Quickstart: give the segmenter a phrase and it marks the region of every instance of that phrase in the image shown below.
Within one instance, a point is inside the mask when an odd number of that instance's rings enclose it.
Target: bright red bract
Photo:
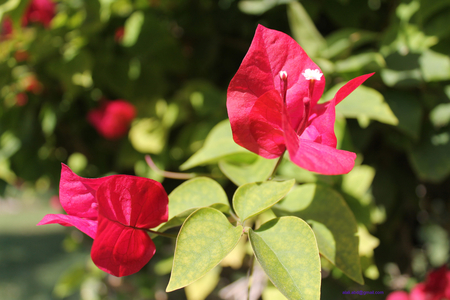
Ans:
[[[93,179],[84,178],[76,175],[63,163],[61,172],[60,191],[60,202],[67,214],[48,214],[36,225],[42,225],[55,223],[65,226],[74,226],[94,239],[91,256],[95,264],[101,269],[115,276],[127,276],[140,270],[151,258],[154,254],[156,249],[146,230],[157,226],[162,223],[167,221],[168,215],[168,196],[160,183],[150,179],[127,175],[115,175]]]
[[[29,24],[34,22],[43,24],[47,28],[55,15],[55,2],[48,0],[32,0],[28,6],[25,13],[22,18],[22,25],[25,26]]]
[[[294,163],[305,169],[327,175],[344,174],[349,172],[353,167],[356,155],[351,152],[336,149],[336,138],[334,132],[335,106],[373,74],[360,76],[352,80],[342,87],[331,101],[321,104],[317,104],[326,85],[320,69],[294,40],[285,34],[275,30],[270,30],[259,24],[249,50],[236,74],[231,81],[227,93],[227,108],[235,142],[253,152],[269,159],[280,157],[287,149],[291,159]],[[310,80],[308,74],[320,75],[319,79]]]
[[[136,111],[135,106],[126,101],[118,99],[120,100],[107,101],[103,102],[100,107],[89,112],[87,117],[89,122],[93,125],[102,136],[108,139],[113,140],[121,138],[127,133],[132,120],[136,117]]]

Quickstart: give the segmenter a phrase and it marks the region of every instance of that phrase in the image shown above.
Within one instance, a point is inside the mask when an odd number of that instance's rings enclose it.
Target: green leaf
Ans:
[[[247,14],[258,15],[262,14],[276,6],[294,1],[295,0],[241,0],[238,4],[239,9],[243,12]]]
[[[444,103],[437,105],[430,113],[430,120],[434,126],[434,127],[438,128],[446,126],[450,123],[450,103]]]
[[[144,22],[144,15],[142,11],[136,11],[129,17],[125,23],[124,29],[124,34],[122,44],[127,47],[129,47],[133,46],[136,42],[138,38],[141,31],[142,26]]]
[[[417,99],[417,95],[404,91],[396,91],[393,90],[385,92],[385,98],[387,102],[398,119],[399,121],[397,128],[399,130],[415,140],[419,139],[420,135],[421,126],[422,120],[422,108],[419,100]]]
[[[316,240],[314,234],[308,224],[299,218],[293,217],[283,217],[271,220],[263,225],[257,230],[249,229],[249,237],[254,252],[259,262],[274,285],[289,299],[316,300],[320,299],[320,287],[321,283],[320,260]]]
[[[354,72],[359,72],[365,68],[373,70],[378,69],[385,66],[386,62],[381,54],[374,52],[370,52],[368,53],[364,53],[352,56],[344,60],[340,60],[335,63],[335,70],[337,73]]]
[[[428,132],[420,142],[409,150],[409,158],[415,171],[420,179],[430,182],[435,183],[441,182],[450,175],[450,131],[440,133]]]
[[[129,138],[132,145],[136,150],[142,153],[148,153],[159,154],[163,149],[165,144],[167,131],[165,127],[161,126],[161,122],[154,118],[144,118],[133,122],[129,132]]]
[[[232,251],[237,244],[243,232],[242,226],[234,227],[220,211],[212,208],[200,208],[187,218],[182,227],[178,236],[177,240],[171,277],[166,291],[169,292],[186,286],[199,279],[216,266],[226,255]]]
[[[203,207],[213,206],[217,209],[225,212],[229,210],[229,204],[227,196],[221,185],[212,179],[205,177],[198,177],[184,182],[172,191],[169,196],[169,215],[168,222],[165,223],[158,228],[159,231],[163,231],[181,225],[188,216],[196,209]]]
[[[383,96],[377,91],[371,88],[364,86],[360,86],[348,96],[340,103],[336,107],[336,112],[342,113],[345,117],[352,118],[357,118],[364,117],[384,123],[392,125],[398,124],[398,120],[391,110],[389,106],[385,101]],[[332,99],[336,93],[344,84],[339,84],[330,89],[324,96],[324,99]]]
[[[199,165],[214,163],[230,155],[241,153],[249,154],[251,153],[234,142],[230,125],[229,120],[224,120],[215,126],[208,135],[202,148],[192,156],[184,163],[180,167],[181,170],[186,170]]]
[[[275,207],[274,211],[277,215],[292,214],[311,222],[316,235],[320,253],[328,260],[345,273],[348,277],[361,284],[364,282],[361,273],[360,261],[358,251],[359,240],[356,235],[357,231],[357,223],[353,214],[340,194],[330,188],[314,184],[304,184],[293,189],[280,204]]]
[[[278,159],[267,159],[262,157],[255,154],[255,161],[249,164],[239,164],[231,162],[227,160],[219,160],[219,166],[222,172],[234,183],[238,186],[248,183],[263,181],[267,180],[271,175],[277,163]]]
[[[424,80],[428,82],[433,81],[441,81],[450,79],[450,56],[442,54],[429,50],[428,50],[423,53],[419,59],[419,61]]]
[[[233,197],[233,207],[236,213],[243,222],[251,217],[256,215],[271,207],[283,198],[292,188],[296,180],[292,179],[290,180],[281,182],[271,181],[256,183],[251,183],[240,186],[236,191]]]
[[[294,38],[303,48],[308,54],[308,55],[313,57],[318,56],[319,51],[323,49],[326,44],[325,40],[318,30],[308,14],[300,2],[295,1],[289,3],[287,12],[291,30]]]

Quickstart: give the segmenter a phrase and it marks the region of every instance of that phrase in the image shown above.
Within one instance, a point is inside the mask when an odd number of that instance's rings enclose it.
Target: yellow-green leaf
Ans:
[[[320,253],[328,260],[345,273],[351,279],[361,284],[364,282],[361,272],[360,260],[358,251],[359,241],[357,234],[357,222],[352,212],[341,195],[332,189],[327,187],[314,184],[305,184],[294,188],[274,210],[276,214],[281,215],[287,214],[297,216],[311,222],[313,230],[316,235]]]
[[[257,230],[249,229],[249,236],[253,250],[259,262],[266,273],[275,286],[289,299],[316,300],[320,299],[321,274],[319,253],[314,233],[306,222],[296,217],[283,217],[271,220],[263,225]]]
[[[189,216],[184,223],[177,238],[177,240],[171,277],[166,291],[169,292],[181,288],[190,284],[202,277],[216,266],[224,258],[232,251],[238,242],[243,232],[242,226],[234,227],[222,213],[216,209],[207,207],[208,208],[201,208]]]
[[[281,182],[271,181],[245,184],[239,187],[236,191],[233,197],[233,207],[237,215],[238,215],[242,222],[258,214],[271,207],[283,198],[292,188],[296,180],[292,179],[290,180]]]

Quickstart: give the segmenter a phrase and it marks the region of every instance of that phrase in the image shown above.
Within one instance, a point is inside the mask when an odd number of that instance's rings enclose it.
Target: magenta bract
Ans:
[[[350,81],[340,89],[332,100],[322,104],[317,104],[325,87],[325,80],[319,67],[311,60],[300,46],[290,36],[275,30],[270,30],[259,24],[249,50],[236,74],[231,81],[227,93],[227,108],[235,142],[247,149],[266,158],[280,157],[287,149],[291,159],[297,165],[310,171],[328,175],[344,174],[349,172],[353,167],[356,154],[346,151],[336,149],[336,138],[334,132],[335,106],[373,74],[363,75]]]
[[[107,101],[103,102],[99,108],[92,110],[88,113],[87,119],[105,139],[115,140],[120,138],[127,134],[130,124],[137,114],[134,105],[124,100],[118,99],[120,100]]]
[[[74,226],[94,239],[91,256],[95,264],[104,271],[116,276],[124,276],[132,274],[140,270],[151,258],[155,252],[155,247],[146,230],[157,226],[168,220],[168,196],[160,183],[150,179],[127,175],[114,175],[101,178],[91,179],[80,177],[73,173],[64,163],[62,167],[60,187],[60,201],[63,208],[69,214],[50,214],[45,216],[37,225],[56,223],[65,226]]]

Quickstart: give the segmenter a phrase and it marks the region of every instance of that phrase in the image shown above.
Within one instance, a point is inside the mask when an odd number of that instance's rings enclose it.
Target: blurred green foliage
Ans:
[[[328,90],[323,99],[328,101],[336,85],[362,74],[377,73],[337,108],[336,132],[341,148],[357,152],[360,165],[348,175],[329,177],[306,172],[285,161],[280,167],[279,176],[332,187],[340,192],[355,216],[359,226],[361,260],[367,288],[387,292],[391,289],[409,288],[414,280],[422,280],[427,269],[448,263],[450,179],[450,33],[450,2],[446,0],[305,0],[300,2],[289,0],[56,0],[56,14],[48,28],[37,23],[22,27],[21,18],[29,1],[0,0],[0,18],[13,20],[13,33],[0,37],[0,204],[11,198],[28,199],[37,196],[46,199],[57,192],[61,162],[66,163],[81,176],[96,177],[111,173],[128,173],[163,180],[145,164],[144,155],[150,153],[160,169],[175,170],[185,161],[184,168],[196,167],[201,171],[220,173],[217,166],[197,167],[206,163],[218,163],[222,172],[233,174],[233,167],[245,159],[251,170],[260,164],[262,173],[267,166],[248,153],[238,153],[233,144],[216,150],[218,140],[204,140],[212,128],[226,117],[226,89],[246,52],[258,23],[287,33],[294,37],[324,72]],[[129,278],[119,279],[106,276],[81,259],[61,276],[51,297],[74,299],[165,299],[164,288],[168,281],[167,272],[158,273],[160,263],[171,259],[174,246],[158,237],[158,253],[145,270]],[[85,116],[104,99],[126,99],[137,107],[138,115],[131,126],[128,137],[112,142],[101,137],[87,121]],[[323,262],[324,275],[322,299],[341,299],[343,290],[360,289],[339,271]],[[64,247],[81,255],[90,242],[66,237]],[[221,280],[209,299],[217,299],[217,290],[236,278],[230,271],[223,271]],[[0,268],[18,268],[1,247]],[[12,299],[28,299],[29,294],[12,291]],[[0,238],[0,244],[8,244],[11,238],[7,230]],[[165,186],[169,193],[179,182],[166,180]],[[180,291],[169,294],[169,299],[182,299],[185,295]],[[235,187],[223,179],[227,193],[231,195]],[[0,219],[10,213],[1,204]],[[199,156],[200,151],[213,153],[209,159]],[[234,175],[236,183],[247,181]],[[5,282],[0,290],[9,290]],[[1,223],[2,229],[12,225]],[[217,157],[219,149],[224,156]]]

